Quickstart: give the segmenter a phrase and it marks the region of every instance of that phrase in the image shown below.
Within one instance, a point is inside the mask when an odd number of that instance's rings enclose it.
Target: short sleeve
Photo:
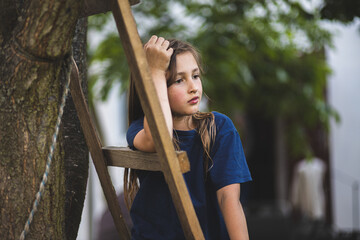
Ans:
[[[142,130],[144,128],[143,125],[144,118],[140,118],[132,122],[129,127],[126,135],[127,141],[130,148],[135,149],[134,144],[134,139],[138,132]]]
[[[240,137],[238,133],[231,120],[224,115],[224,121],[221,122],[219,127],[217,127],[217,135],[211,152],[213,162],[213,166],[210,170],[210,176],[216,190],[228,185],[236,183],[240,183],[247,182],[252,180],[250,172],[247,164]]]

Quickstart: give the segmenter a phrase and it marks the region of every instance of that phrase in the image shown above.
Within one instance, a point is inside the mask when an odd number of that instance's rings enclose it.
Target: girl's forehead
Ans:
[[[196,62],[195,58],[192,52],[188,51],[184,51],[186,52],[179,53],[176,55],[176,59],[178,60],[183,59],[192,59]]]
[[[183,52],[185,53],[178,54],[176,57],[176,69],[177,73],[188,71],[192,71],[197,68],[198,68],[198,64],[194,56],[191,52]]]

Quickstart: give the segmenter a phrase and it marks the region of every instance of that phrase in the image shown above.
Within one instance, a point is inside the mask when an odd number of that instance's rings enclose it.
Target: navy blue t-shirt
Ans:
[[[213,164],[205,180],[203,166],[203,149],[200,138],[196,130],[184,131],[174,130],[174,136],[178,136],[180,149],[187,152],[190,163],[191,171],[183,174],[187,187],[204,235],[206,239],[212,240],[219,239],[229,239],[223,218],[218,203],[216,195],[216,191],[225,186],[236,183],[240,183],[251,181],[251,176],[246,161],[241,141],[238,133],[231,120],[226,116],[217,112],[213,112],[215,117],[216,131],[216,137],[211,149],[210,155],[213,161]],[[180,239],[185,239],[171,196],[162,172],[138,171],[138,175],[140,182],[140,188],[133,202],[130,213],[133,222],[132,239],[140,240],[141,239]],[[137,133],[143,129],[143,117],[133,122],[130,126],[127,133],[127,140],[130,148],[134,148],[133,141]]]

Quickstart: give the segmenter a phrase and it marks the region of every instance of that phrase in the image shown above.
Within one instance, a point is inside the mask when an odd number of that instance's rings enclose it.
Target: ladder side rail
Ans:
[[[113,217],[116,228],[120,236],[124,239],[130,239],[130,233],[128,229],[122,214],[115,191],[106,165],[106,161],[103,153],[101,143],[91,119],[85,98],[80,85],[77,67],[75,62],[73,59],[73,64],[71,76],[70,88],[72,99],[73,99],[82,128],[86,142],[88,147],[102,187],[104,194],[108,204],[109,209]]]
[[[120,36],[129,65],[135,81],[136,88],[139,94],[140,100],[147,118],[154,141],[156,150],[159,155],[161,160],[162,170],[172,196],[173,201],[186,238],[189,239],[205,239],[202,231],[192,203],[183,177],[181,173],[179,164],[176,160],[175,150],[170,135],[165,127],[166,125],[165,119],[162,113],[159,101],[150,74],[142,43],[138,34],[136,24],[131,11],[128,1],[124,0],[116,0],[112,9]]]

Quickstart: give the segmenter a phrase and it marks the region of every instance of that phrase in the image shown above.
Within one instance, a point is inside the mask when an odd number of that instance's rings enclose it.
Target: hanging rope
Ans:
[[[66,84],[65,84],[58,115],[54,133],[52,139],[52,143],[50,147],[49,152],[47,159],[45,172],[44,172],[42,180],[39,187],[39,191],[37,192],[35,200],[33,204],[33,207],[25,224],[23,232],[21,233],[20,240],[24,240],[29,230],[30,225],[37,210],[47,182],[54,151],[60,126],[64,108],[65,106],[66,100],[69,90],[72,61],[73,58],[71,54],[69,57],[67,57],[64,63],[64,70],[66,73]]]

